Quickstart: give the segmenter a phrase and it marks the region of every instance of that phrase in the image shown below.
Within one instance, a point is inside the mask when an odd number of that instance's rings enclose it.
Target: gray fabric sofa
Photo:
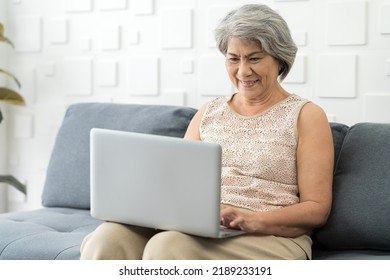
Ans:
[[[103,221],[92,218],[89,212],[89,132],[92,127],[107,128],[155,134],[182,137],[196,110],[188,107],[147,105],[133,105],[102,103],[82,103],[69,106],[57,136],[49,164],[42,199],[42,208],[35,210],[0,214],[0,259],[79,259],[79,248],[83,238]],[[330,217],[325,226],[313,232],[313,259],[390,259],[390,173],[390,124],[361,123],[350,127],[337,123],[331,123],[335,147],[334,200]]]

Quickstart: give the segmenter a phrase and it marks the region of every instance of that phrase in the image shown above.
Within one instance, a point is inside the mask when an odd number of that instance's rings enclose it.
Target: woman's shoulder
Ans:
[[[323,108],[317,104],[313,102],[308,100],[303,107],[301,111],[301,115],[305,118],[310,118],[314,116],[321,117],[326,117],[326,114]]]
[[[312,129],[315,128],[323,127],[327,127],[329,126],[329,122],[326,114],[323,108],[317,104],[313,102],[309,101],[303,106],[299,115],[298,122],[298,126],[302,128]]]
[[[203,115],[206,111],[213,110],[214,110],[223,106],[225,106],[225,103],[226,105],[229,99],[230,101],[231,97],[229,96],[218,96],[220,97],[215,97],[207,101],[201,105],[198,111],[198,113]]]

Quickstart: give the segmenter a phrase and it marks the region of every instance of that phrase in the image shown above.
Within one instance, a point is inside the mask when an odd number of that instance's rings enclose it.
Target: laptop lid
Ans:
[[[219,233],[220,213],[221,157],[221,147],[217,144],[171,137],[95,128],[90,133],[91,177],[91,215],[99,219],[165,230],[175,230],[191,234],[208,237],[218,237]]]

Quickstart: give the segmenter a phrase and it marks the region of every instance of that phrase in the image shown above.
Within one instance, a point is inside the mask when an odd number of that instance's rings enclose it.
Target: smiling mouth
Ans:
[[[259,80],[258,78],[257,80],[249,81],[240,81],[243,86],[246,87],[251,87],[260,81]]]

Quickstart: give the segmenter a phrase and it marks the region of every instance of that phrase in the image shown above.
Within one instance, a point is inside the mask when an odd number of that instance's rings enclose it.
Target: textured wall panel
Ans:
[[[55,63],[50,61],[46,62],[45,62],[43,66],[42,65],[44,75],[48,77],[52,77],[55,76],[56,72]]]
[[[365,121],[372,122],[379,122],[390,123],[390,90],[389,93],[385,94],[386,93],[380,94],[367,94],[365,97]]]
[[[214,35],[214,31],[217,25],[223,18],[226,14],[234,8],[237,8],[234,6],[228,6],[224,5],[226,6],[212,6],[208,9],[207,16],[207,24],[205,32],[205,35],[207,35],[207,46],[211,48],[215,48],[216,46]]]
[[[351,98],[356,97],[357,71],[357,56],[352,54],[345,54],[333,55],[320,55],[318,61],[317,89],[318,97],[331,97],[335,98],[339,97],[346,98]]]
[[[117,86],[118,82],[118,62],[115,60],[102,60],[97,62],[97,84],[102,87],[113,87]]]
[[[103,10],[117,10],[126,9],[127,7],[127,0],[96,0],[97,2],[98,9]]]
[[[27,199],[27,196],[14,188],[9,187],[8,190],[8,198],[9,202],[20,203],[25,203]],[[20,178],[18,178],[21,183],[27,186],[28,186],[28,184],[27,180],[23,180]]]
[[[63,93],[62,90],[57,89],[61,83],[60,79],[57,75],[59,76],[58,69],[60,69],[59,65],[51,61],[44,62],[41,66],[37,68],[36,73],[36,80],[37,104],[40,104],[42,102],[50,102],[50,100],[54,100],[60,103],[64,101],[58,97]]]
[[[81,51],[90,51],[92,47],[92,41],[90,37],[87,37],[83,36],[85,37],[80,37],[78,40],[78,46]]]
[[[154,0],[131,0],[130,9],[133,10],[134,14],[139,15],[149,15],[154,13]]]
[[[58,89],[63,90],[65,94],[70,95],[92,95],[92,60],[88,58],[70,58],[65,60],[64,60],[61,66],[61,75],[59,75],[61,88]]]
[[[34,133],[33,128],[33,116],[29,115],[23,115],[19,114],[19,115],[14,116],[13,128],[14,134],[13,133],[14,138],[32,138]]]
[[[140,43],[140,32],[136,30],[130,30],[127,32],[128,40],[128,44],[131,45],[136,45]]]
[[[390,61],[389,59],[386,63],[386,75],[389,76],[390,76]]]
[[[185,90],[175,89],[168,89],[163,92],[163,96],[164,104],[180,106],[185,106],[185,98],[186,94]]]
[[[26,66],[22,68],[17,70],[17,72],[12,70],[13,73],[17,76],[20,81],[22,85],[22,87],[18,90],[17,91],[25,98],[25,102],[29,105],[30,104],[34,104],[36,101],[36,92],[37,94],[36,85],[36,68],[32,65],[24,65]],[[16,89],[16,86],[13,82],[9,84],[11,87]],[[11,82],[11,80],[8,81]]]
[[[328,45],[362,45],[366,44],[367,22],[367,5],[366,1],[356,1],[338,2],[334,1],[328,5],[327,31]]]
[[[15,46],[16,51],[21,52],[37,52],[41,51],[42,41],[42,21],[40,16],[18,16],[15,21],[15,30],[11,39]]]
[[[161,47],[165,49],[174,48],[192,48],[193,28],[193,11],[190,9],[170,9],[162,12],[161,35]]]
[[[306,81],[306,64],[307,57],[303,55],[297,55],[293,66],[290,72],[283,82],[288,83],[305,83]]]
[[[292,32],[292,35],[293,39],[297,46],[306,46],[307,44],[307,42],[308,32],[304,31],[295,31],[297,32]]]
[[[380,15],[380,32],[383,34],[390,34],[390,4],[385,4],[387,5],[383,5],[380,10],[381,10]]]
[[[194,60],[190,58],[186,58],[181,61],[181,69],[183,74],[193,74],[194,72]]]
[[[48,20],[47,29],[49,39],[51,43],[67,43],[68,41],[68,20],[65,18],[56,18]]]
[[[104,24],[100,25],[100,28],[98,34],[99,45],[101,50],[118,50],[120,47],[121,29],[119,25],[118,24],[106,23],[108,24]]]
[[[205,55],[200,57],[199,64],[199,77],[198,84],[199,94],[205,96],[209,96],[228,95],[233,92],[233,87],[231,83],[225,68],[225,58],[220,54],[215,55]]]
[[[326,114],[326,116],[329,122],[336,122],[337,120],[335,115],[331,114]]]
[[[159,78],[160,74],[159,63],[159,58],[155,57],[136,57],[134,58],[130,58],[128,62],[128,67],[126,77],[127,82],[128,90],[131,95],[159,95]]]
[[[92,0],[67,0],[63,2],[67,3],[66,4],[67,11],[72,12],[82,12],[91,11],[92,9]]]

